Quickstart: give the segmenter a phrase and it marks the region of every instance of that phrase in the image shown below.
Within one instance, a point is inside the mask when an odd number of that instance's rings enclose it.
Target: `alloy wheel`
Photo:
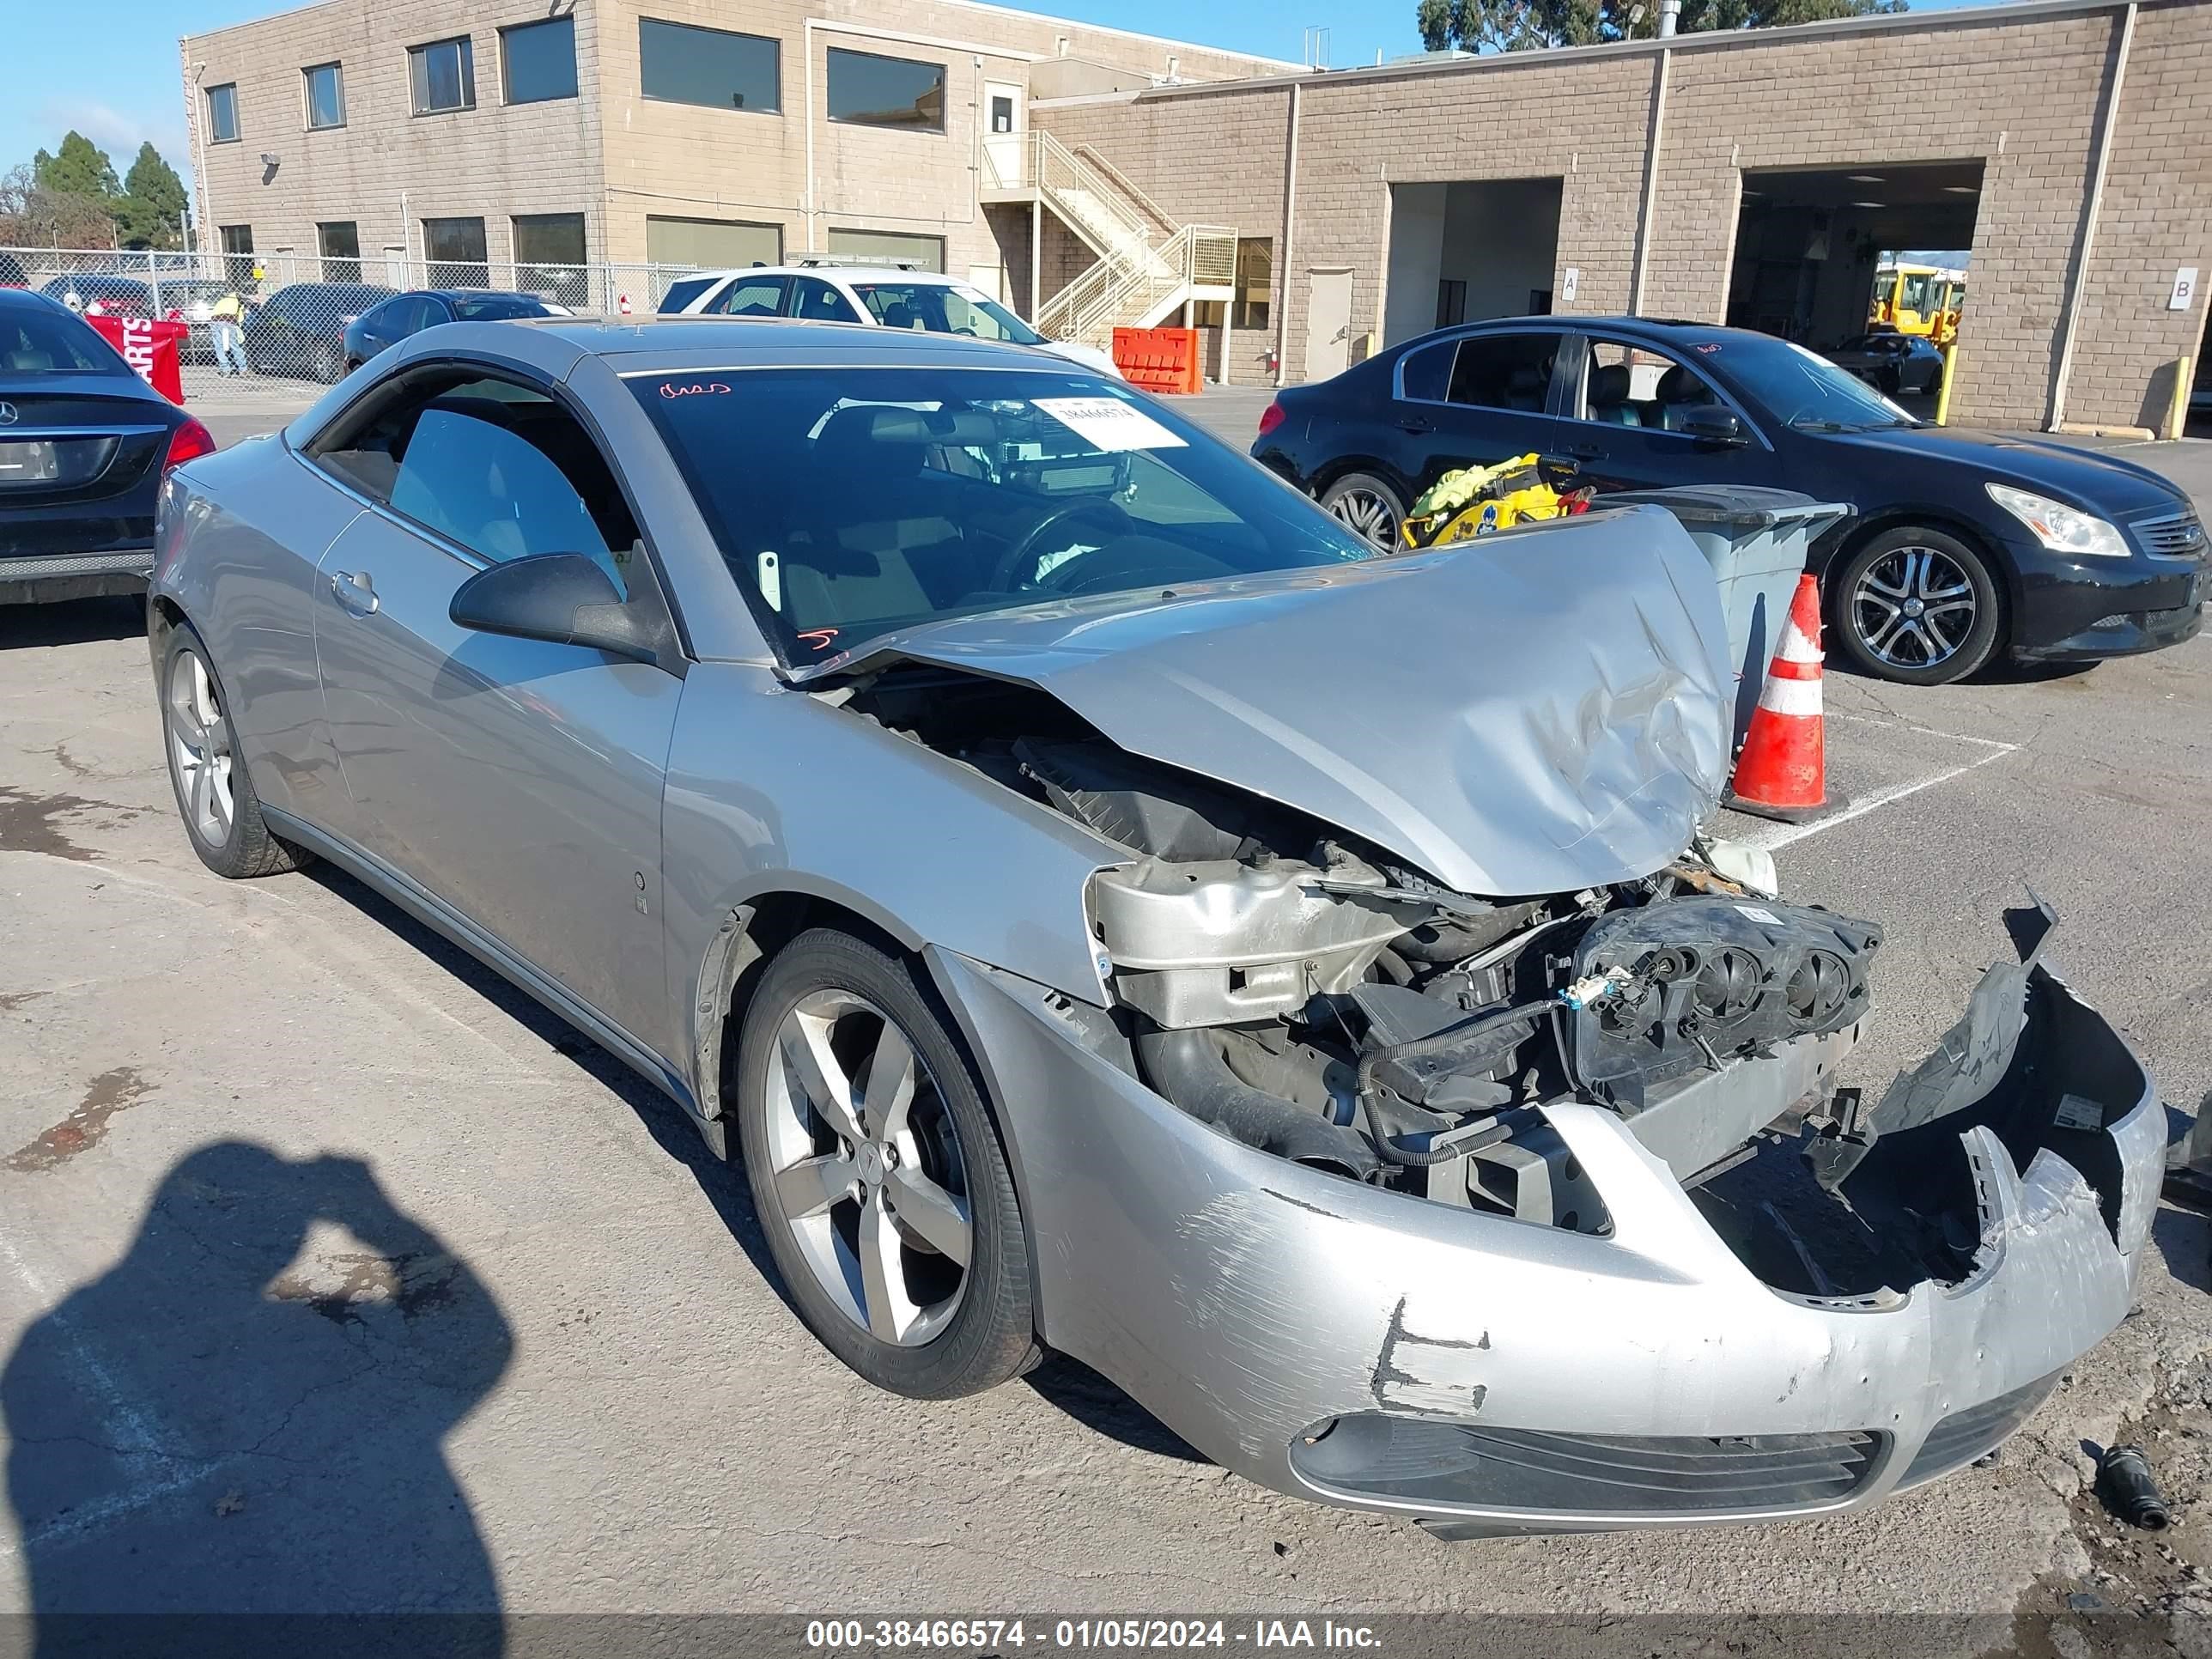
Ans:
[[[844,1316],[885,1344],[918,1347],[939,1334],[961,1305],[975,1245],[961,1140],[928,1068],[896,1023],[866,998],[840,989],[823,989],[801,997],[779,1024],[768,1079],[766,1138],[771,1180],[801,1256],[818,1284]]]
[[[1923,670],[1944,663],[1960,653],[1975,626],[1978,607],[1973,586],[1966,572],[1945,552],[1924,545],[1907,544],[1892,550],[1874,561],[1859,578],[1850,598],[1850,621],[1868,653],[1881,662],[1900,669]]]
[[[168,741],[187,815],[195,834],[210,847],[221,848],[229,841],[235,810],[232,778],[234,757],[232,733],[214,683],[202,658],[193,650],[179,651],[172,661],[165,701]]]
[[[1355,486],[1335,496],[1328,504],[1328,512],[1371,544],[1386,552],[1396,550],[1399,531],[1398,514],[1393,504],[1372,490]]]

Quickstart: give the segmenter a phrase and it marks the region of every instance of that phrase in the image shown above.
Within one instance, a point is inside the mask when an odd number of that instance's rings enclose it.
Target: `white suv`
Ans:
[[[974,284],[942,274],[902,266],[852,265],[804,261],[787,266],[759,266],[691,275],[672,283],[659,307],[661,314],[783,317],[800,320],[863,324],[957,334],[1040,348],[1102,373],[1119,376],[1109,353],[1095,346],[1046,338]]]

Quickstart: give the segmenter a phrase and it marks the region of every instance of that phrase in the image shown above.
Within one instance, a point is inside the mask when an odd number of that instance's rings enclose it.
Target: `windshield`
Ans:
[[[854,283],[852,288],[879,325],[969,336],[1026,345],[1041,344],[1044,337],[980,289],[942,283]]]
[[[1372,556],[1367,545],[1296,492],[1196,427],[1089,374],[1024,370],[836,368],[654,373],[629,381],[670,445],[734,579],[788,662],[820,661],[896,629],[947,617],[1261,573],[1357,562]]]
[[[1774,337],[1748,333],[1731,333],[1723,340],[1692,346],[1704,365],[1719,374],[1771,418],[1786,426],[1813,429],[1850,430],[1919,424],[1909,415],[1862,380],[1802,346]]]
[[[130,374],[128,365],[91,327],[74,317],[39,307],[11,306],[0,310],[0,374],[15,374],[52,372]]]

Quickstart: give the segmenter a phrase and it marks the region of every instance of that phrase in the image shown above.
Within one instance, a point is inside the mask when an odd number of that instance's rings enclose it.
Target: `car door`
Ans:
[[[1563,392],[1560,450],[1575,465],[1574,478],[1602,492],[1717,483],[1782,484],[1776,457],[1747,414],[1686,357],[1641,343],[1593,334],[1584,337],[1572,355]],[[1726,416],[1734,416],[1741,430],[1736,441],[1723,441],[1687,429]]]
[[[1443,339],[1407,352],[1396,367],[1391,415],[1396,429],[1398,465],[1417,495],[1447,471],[1472,465],[1487,465],[1525,453],[1551,453],[1558,443],[1559,423],[1548,413],[1558,358],[1565,336],[1559,331],[1498,331]]]
[[[743,276],[733,280],[704,305],[701,314],[772,317],[782,314],[789,279],[780,276]]]
[[[319,563],[315,636],[325,711],[363,848],[458,911],[649,1048],[669,1053],[660,952],[659,824],[665,763],[682,680],[665,670],[586,647],[474,632],[453,623],[448,611],[459,586],[493,562],[550,552],[584,552],[600,563],[621,591],[661,603],[628,501],[597,442],[550,389],[459,363],[410,379],[404,392],[318,444],[316,459],[374,503],[337,538]]]

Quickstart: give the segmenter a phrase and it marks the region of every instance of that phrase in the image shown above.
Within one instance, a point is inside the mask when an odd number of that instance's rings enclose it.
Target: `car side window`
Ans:
[[[1473,335],[1460,340],[1446,393],[1447,402],[1483,408],[1540,414],[1546,410],[1562,334],[1548,332]]]
[[[780,277],[741,277],[734,280],[705,307],[707,313],[738,316],[775,316],[781,313],[787,289],[786,279]]]
[[[801,276],[791,279],[792,291],[791,315],[800,319],[856,323],[862,320],[853,307],[832,285],[817,278]]]
[[[1683,431],[1692,416],[1726,408],[1717,392],[1698,372],[1671,355],[1646,346],[1594,337],[1590,339],[1578,417],[1599,422],[1661,431]]]
[[[714,286],[718,278],[709,276],[688,278],[672,283],[660,301],[659,310],[664,315],[681,313],[702,294]]]
[[[1409,352],[1401,361],[1399,370],[1400,396],[1409,400],[1443,402],[1457,343],[1448,341]]]
[[[638,532],[622,494],[594,440],[560,404],[541,391],[512,381],[458,372],[419,381],[346,429],[336,428],[312,447],[316,462],[403,516],[492,562],[559,551],[584,553],[600,564],[622,593],[629,591],[625,568],[636,555]]]

